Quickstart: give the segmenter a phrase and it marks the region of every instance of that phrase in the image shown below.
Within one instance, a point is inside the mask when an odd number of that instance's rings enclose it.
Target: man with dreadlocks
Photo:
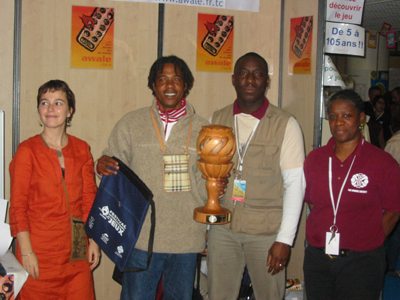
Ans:
[[[205,182],[196,164],[197,157],[196,144],[198,133],[208,122],[194,113],[194,107],[185,99],[193,85],[194,79],[190,70],[183,60],[175,56],[158,58],[151,68],[148,79],[148,86],[152,91],[154,98],[151,106],[127,113],[115,126],[109,138],[109,147],[103,151],[103,156],[98,160],[97,173],[107,176],[117,173],[107,167],[118,169],[118,163],[110,157],[116,156],[133,170],[153,192],[156,209],[156,224],[153,255],[148,269],[141,272],[124,272],[121,299],[141,299],[146,300],[155,299],[158,283],[163,274],[163,290],[165,299],[191,300],[195,273],[196,254],[204,250],[206,225],[193,221],[193,209],[203,205],[206,198]],[[141,233],[127,266],[129,268],[146,265],[147,261],[147,250],[150,227],[150,211],[143,225]],[[184,178],[177,182],[176,178],[167,178],[172,175],[164,171],[169,161],[180,161],[184,170],[185,160],[187,172],[186,176],[180,172],[179,176]],[[223,182],[221,188],[225,187]]]

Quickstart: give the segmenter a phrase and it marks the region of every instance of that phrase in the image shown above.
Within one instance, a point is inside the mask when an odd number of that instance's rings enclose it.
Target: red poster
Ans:
[[[296,74],[311,74],[311,65],[312,43],[313,20],[313,16],[305,16],[307,17],[291,18],[290,30],[289,71],[289,75]]]
[[[76,6],[72,6],[72,20],[71,43],[71,68],[88,68],[113,69],[113,46],[114,8]]]

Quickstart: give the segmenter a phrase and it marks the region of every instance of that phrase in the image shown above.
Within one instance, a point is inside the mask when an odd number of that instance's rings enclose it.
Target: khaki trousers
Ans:
[[[207,265],[208,267],[208,287],[210,300],[236,300],[238,297],[245,266],[247,266],[253,287],[256,300],[280,300],[284,298],[285,290],[285,272],[281,272],[273,276],[267,272],[268,269],[266,265],[268,256],[268,251],[276,239],[276,235],[270,236],[262,235],[236,234],[217,225],[212,225],[208,235]]]

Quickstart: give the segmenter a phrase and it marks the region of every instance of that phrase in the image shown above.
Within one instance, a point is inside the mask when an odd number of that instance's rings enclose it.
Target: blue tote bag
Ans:
[[[119,164],[118,175],[103,176],[85,226],[88,236],[94,240],[105,254],[113,261],[121,272],[130,271],[141,271],[146,269],[136,268],[132,268],[126,269],[125,267],[138,238],[149,207],[151,207],[151,225],[148,252],[147,268],[151,259],[153,248],[155,225],[155,207],[153,199],[153,195],[150,190],[133,171],[117,158],[113,157]]]

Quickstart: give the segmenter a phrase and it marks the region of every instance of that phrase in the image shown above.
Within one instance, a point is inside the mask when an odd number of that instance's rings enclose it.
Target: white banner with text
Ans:
[[[327,55],[325,56],[324,69],[324,76],[323,85],[326,86],[339,86],[345,88],[345,85],[340,74],[337,69],[331,58]]]
[[[338,23],[334,23],[326,22],[325,53],[344,54],[358,56],[364,56],[365,52],[365,29],[359,26],[350,24]]]
[[[208,7],[226,9],[238,10],[255,12],[259,12],[259,4],[260,0],[112,0],[115,1],[140,2],[156,3],[161,4],[172,4],[192,6]]]
[[[364,0],[338,0],[334,1],[332,0],[328,0],[326,10],[326,19],[327,21],[348,23],[361,25],[362,20],[363,11],[364,5]]]

